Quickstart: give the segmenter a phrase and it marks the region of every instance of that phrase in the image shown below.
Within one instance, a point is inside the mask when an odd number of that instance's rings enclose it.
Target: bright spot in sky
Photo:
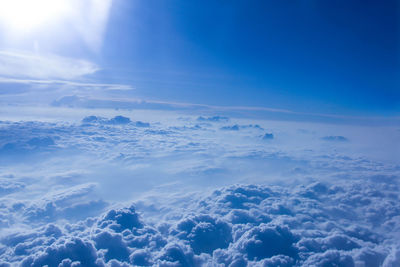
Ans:
[[[71,41],[84,42],[88,48],[94,51],[99,51],[103,40],[104,31],[107,24],[110,9],[112,4],[112,0],[87,0],[83,1],[79,0],[0,0],[0,41],[12,46],[13,49],[30,49],[34,43],[35,51],[39,49],[41,44],[45,43],[58,48],[62,47],[66,40]],[[71,49],[69,45],[68,49],[69,53]]]
[[[36,1],[28,0],[0,0],[0,19],[7,29],[14,34],[29,32],[48,23],[58,19],[70,11],[71,8],[70,1],[64,0],[60,0],[56,1],[52,0],[34,0]]]

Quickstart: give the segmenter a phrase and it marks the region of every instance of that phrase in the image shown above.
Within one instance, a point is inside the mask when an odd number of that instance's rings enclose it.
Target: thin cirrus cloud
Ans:
[[[133,90],[134,88],[130,85],[123,84],[101,83],[78,82],[73,81],[59,80],[52,80],[50,79],[48,80],[22,79],[6,78],[0,77],[0,83],[13,84],[19,84],[42,85],[63,85],[72,87],[76,88],[83,87],[94,89],[118,90],[124,91]]]
[[[121,84],[90,82],[86,81],[85,77],[95,73],[100,70],[99,66],[94,63],[87,60],[80,59],[76,59],[49,54],[44,55],[27,52],[20,52],[0,51],[0,84],[14,84],[22,86],[28,86],[31,88],[52,88],[61,86],[65,88],[75,89],[79,88],[101,90],[114,90],[125,91],[134,89],[131,85]],[[1,87],[2,94],[13,94],[14,90],[8,90],[7,87]]]
[[[15,3],[0,1],[0,32],[2,39],[0,47],[0,83],[8,84],[31,85],[35,87],[46,85],[59,85],[75,88],[87,87],[91,89],[96,88],[112,90],[129,90],[133,88],[129,85],[113,84],[89,81],[87,77],[99,71],[101,67],[92,60],[88,60],[80,57],[67,57],[60,53],[65,45],[65,36],[73,42],[68,44],[68,52],[75,45],[83,45],[94,53],[99,53],[104,39],[104,34],[113,0],[90,0],[86,1],[66,0],[61,0],[55,5],[49,0],[37,0],[33,6],[30,1],[20,0]],[[20,5],[33,9],[33,13],[23,13],[18,9]],[[34,44],[33,50],[28,44]],[[51,38],[49,43],[49,34]]]
[[[7,77],[22,78],[45,79],[64,79],[69,80],[78,78],[87,75],[92,74],[99,70],[99,67],[95,64],[89,61],[81,59],[75,59],[64,57],[58,55],[46,54],[46,55],[27,52],[20,52],[0,51],[0,76]]]
[[[0,84],[14,84],[38,86],[47,85],[61,85],[73,88],[86,88],[95,89],[118,90],[130,90],[134,89],[131,85],[106,83],[90,82],[84,81],[85,76],[93,74],[100,70],[100,67],[96,64],[87,60],[69,58],[51,54],[42,54],[27,52],[4,51],[0,51]]]

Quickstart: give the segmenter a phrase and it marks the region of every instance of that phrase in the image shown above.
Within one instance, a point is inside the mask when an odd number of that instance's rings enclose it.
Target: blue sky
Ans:
[[[131,1],[111,0],[103,1],[103,6],[97,1],[92,0],[87,2],[71,1],[81,11],[62,20],[50,19],[35,29],[12,35],[7,33],[7,23],[3,23],[1,47],[2,51],[15,51],[37,55],[52,55],[54,60],[43,64],[51,65],[62,57],[63,64],[57,66],[68,70],[79,64],[78,71],[65,75],[62,71],[45,75],[31,74],[30,79],[51,79],[85,83],[118,84],[133,88],[122,93],[118,96],[152,100],[228,106],[255,106],[288,109],[301,112],[317,112],[334,114],[367,115],[398,115],[400,107],[399,72],[400,52],[399,44],[400,8],[396,1],[245,1]],[[2,77],[19,79],[25,75],[0,71]],[[9,83],[2,83],[0,88],[15,88]]]
[[[123,72],[137,85],[139,92],[157,98],[177,99],[184,101],[218,104],[269,106],[295,108],[306,110],[324,109],[334,111],[336,107],[367,111],[372,110],[378,111],[394,109],[399,99],[398,81],[395,76],[399,73],[398,26],[399,12],[393,3],[386,2],[382,5],[376,3],[339,1],[334,4],[311,1],[304,3],[289,1],[252,1],[248,2],[230,1],[193,2],[171,1],[160,3],[153,1],[146,1],[118,11],[118,3],[115,9],[119,16],[112,17],[104,52],[114,68],[121,67]]]

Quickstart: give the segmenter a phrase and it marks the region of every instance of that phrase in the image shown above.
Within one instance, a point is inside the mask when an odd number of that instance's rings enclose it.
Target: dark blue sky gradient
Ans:
[[[200,1],[161,1],[147,0],[143,1],[115,1],[102,52],[98,59],[105,70],[98,74],[103,80],[129,83],[136,87],[135,96],[161,100],[222,105],[241,105],[289,108],[297,111],[362,114],[397,114],[399,110],[400,42],[400,6],[398,1]]]

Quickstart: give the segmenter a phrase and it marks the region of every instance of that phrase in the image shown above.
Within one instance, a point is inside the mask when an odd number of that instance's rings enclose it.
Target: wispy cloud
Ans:
[[[89,61],[81,59],[76,59],[50,54],[38,54],[22,51],[14,52],[16,51],[0,51],[0,76],[6,77],[32,79],[60,79],[71,80],[79,78],[85,75],[92,74],[99,70],[99,67],[95,64]]]
[[[10,84],[17,83],[15,84],[44,85],[64,85],[74,87],[95,89],[118,90],[133,90],[134,88],[130,85],[121,84],[103,83],[98,83],[80,82],[61,80],[53,80],[49,79],[49,80],[26,79],[21,79],[9,78],[0,77],[0,83],[5,83]]]
[[[400,117],[396,116],[389,117],[375,116],[362,116],[340,115],[325,113],[315,113],[299,112],[291,110],[263,107],[241,106],[225,106],[198,104],[178,102],[161,101],[135,98],[123,93],[119,96],[109,94],[104,96],[100,95],[95,96],[91,95],[76,94],[66,95],[52,102],[52,106],[58,106],[81,108],[95,108],[104,109],[108,108],[115,109],[140,109],[163,110],[172,110],[186,112],[189,114],[198,112],[204,114],[219,114],[225,116],[231,116],[243,118],[249,118],[288,121],[300,121],[349,124],[366,125],[398,125]]]

